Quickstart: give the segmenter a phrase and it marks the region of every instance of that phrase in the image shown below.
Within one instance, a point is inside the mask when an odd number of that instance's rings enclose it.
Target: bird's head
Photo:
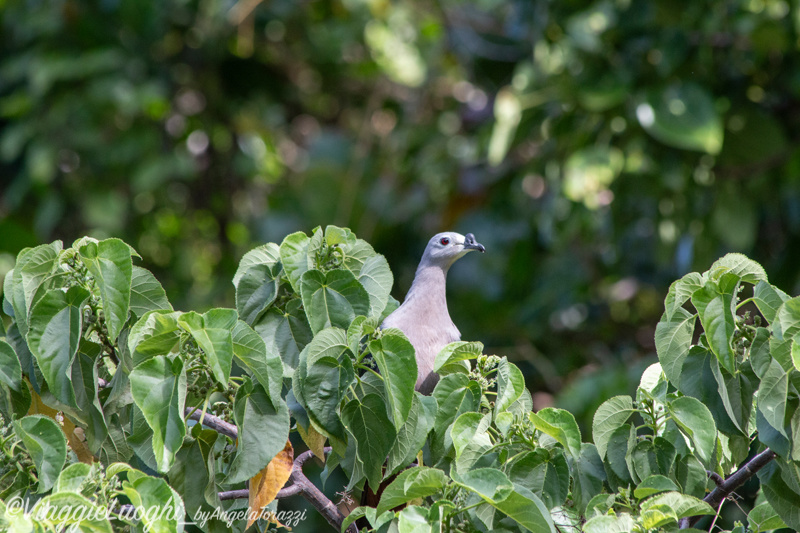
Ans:
[[[464,235],[454,232],[445,232],[437,234],[430,239],[423,255],[423,263],[439,265],[446,269],[462,256],[471,251],[476,251],[485,252],[485,247],[476,241],[474,235],[471,233]]]

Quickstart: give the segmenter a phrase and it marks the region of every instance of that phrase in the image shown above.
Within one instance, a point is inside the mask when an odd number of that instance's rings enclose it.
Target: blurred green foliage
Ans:
[[[9,269],[21,247],[88,234],[99,238],[117,236],[134,245],[179,308],[203,309],[234,302],[231,278],[242,254],[257,244],[322,224],[347,225],[386,255],[397,277],[393,296],[402,298],[429,234],[445,229],[474,232],[490,253],[460,263],[450,274],[450,310],[465,339],[478,340],[521,366],[540,407],[553,401],[572,410],[584,425],[600,401],[634,387],[642,369],[654,359],[653,333],[669,282],[690,270],[701,270],[726,251],[741,251],[763,264],[776,284],[798,293],[797,249],[800,244],[800,6],[783,0],[676,1],[410,0],[271,1],[127,0],[3,0],[0,11],[0,276]]]

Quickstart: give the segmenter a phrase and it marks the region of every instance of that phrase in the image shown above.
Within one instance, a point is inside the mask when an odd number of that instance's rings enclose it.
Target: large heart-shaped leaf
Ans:
[[[78,349],[82,328],[82,308],[90,293],[77,285],[65,292],[56,290],[47,292],[37,303],[31,311],[28,338],[28,345],[39,366],[51,392],[60,402],[75,407],[75,397],[71,377],[71,367]]]
[[[34,463],[39,481],[38,493],[43,493],[48,491],[52,488],[59,476],[66,460],[67,448],[66,440],[61,429],[53,419],[40,415],[30,415],[14,422],[14,430],[24,445]]]
[[[182,445],[186,430],[186,426],[183,415],[185,405],[186,375],[182,360],[178,358],[171,360],[164,356],[155,356],[136,366],[129,375],[132,396],[152,431],[152,447],[159,472],[167,472],[173,464],[175,455]]]
[[[377,394],[369,394],[360,400],[350,400],[342,410],[342,419],[347,429],[355,439],[356,455],[358,460],[361,464],[367,479],[372,487],[379,487],[382,476],[383,464],[396,438],[396,432],[393,425],[386,415],[386,408],[382,399]]]
[[[100,290],[108,335],[112,342],[117,338],[128,317],[131,296],[132,276],[132,265],[131,248],[121,240],[112,238],[97,242],[89,241],[79,247],[80,257],[94,278]]]
[[[284,447],[289,434],[290,420],[286,403],[279,399],[276,406],[261,385],[246,381],[237,392],[234,404],[234,416],[238,430],[237,451],[225,481],[228,484],[238,483],[250,479],[265,467]]]
[[[130,310],[136,317],[140,318],[149,311],[160,310],[172,310],[172,306],[169,302],[162,286],[151,272],[146,269],[137,266],[133,266],[132,270],[130,304]]]
[[[417,377],[417,367],[414,349],[406,337],[398,330],[388,329],[379,338],[369,342],[369,350],[377,364],[384,383],[387,394],[387,398],[395,428],[399,430],[406,420],[414,397],[414,388]]]
[[[201,315],[195,312],[184,313],[178,319],[179,324],[190,333],[204,353],[206,361],[210,367],[216,381],[223,386],[227,386],[232,364],[233,355],[232,330],[238,319],[237,311],[230,309],[217,308],[212,309]]]
[[[300,281],[300,291],[303,303],[312,331],[315,333],[327,327],[334,326],[346,329],[357,315],[367,315],[369,311],[370,301],[368,293],[351,272],[346,270],[334,270],[324,273],[318,270],[310,270],[304,273]]]
[[[280,249],[275,243],[269,243],[252,250],[243,256],[233,280],[236,291],[236,307],[242,320],[250,325],[254,324],[273,303],[276,299],[280,283],[280,275],[282,271],[282,265],[280,261]]]

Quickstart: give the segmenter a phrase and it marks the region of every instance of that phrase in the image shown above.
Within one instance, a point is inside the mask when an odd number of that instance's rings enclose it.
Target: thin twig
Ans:
[[[754,475],[762,468],[776,457],[776,453],[768,448],[756,455],[756,456],[730,476],[703,499],[703,501],[709,504],[713,508],[718,508],[725,499]],[[681,519],[679,525],[681,529],[686,529],[691,527],[702,517],[698,516],[694,516]]]

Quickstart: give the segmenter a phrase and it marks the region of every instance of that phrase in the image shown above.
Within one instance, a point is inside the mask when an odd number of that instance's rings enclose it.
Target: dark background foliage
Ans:
[[[450,271],[450,310],[465,339],[484,341],[488,352],[507,356],[524,370],[538,408],[553,403],[573,411],[588,433],[590,415],[602,400],[630,389],[654,356],[653,334],[669,283],[689,270],[704,270],[723,253],[738,250],[763,263],[774,284],[798,293],[797,249],[800,238],[800,68],[798,7],[783,0],[550,2],[545,0],[415,1],[166,0],[42,1],[5,0],[0,11],[0,276],[10,269],[20,248],[58,239],[117,236],[134,245],[180,310],[233,306],[232,275],[243,253],[260,243],[328,223],[350,227],[386,256],[396,275],[394,297],[402,299],[427,238],[441,229],[474,232],[489,253],[464,259]]]

